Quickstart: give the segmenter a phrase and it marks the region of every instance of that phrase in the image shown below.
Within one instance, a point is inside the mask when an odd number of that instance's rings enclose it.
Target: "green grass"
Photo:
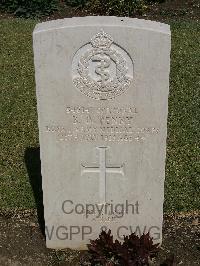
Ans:
[[[165,195],[166,200],[165,205],[166,210],[172,211],[176,210],[180,211],[183,210],[200,209],[200,146],[200,74],[199,70],[200,62],[200,24],[197,22],[181,22],[172,23],[172,42],[171,65],[170,88],[169,106],[168,127],[168,136],[167,157],[166,172]]]
[[[32,47],[32,31],[36,22],[29,20],[20,20],[15,19],[11,20],[4,20],[0,21],[0,67],[1,71],[0,80],[0,99],[1,105],[0,114],[1,124],[0,141],[1,145],[0,154],[1,159],[0,164],[0,207],[14,207],[18,206],[27,207],[34,207],[34,200],[24,160],[25,148],[33,146],[38,146],[38,138],[37,117],[35,91],[34,78],[34,73]]]
[[[0,208],[15,207],[31,208],[36,206],[26,167],[25,162],[25,153],[28,147],[39,147],[37,119],[32,44],[32,32],[36,22],[32,20],[13,19],[13,20],[0,20],[0,67],[1,71],[0,80],[0,99],[1,105],[0,114],[1,124],[0,141],[1,145],[0,154],[1,159],[0,164]],[[200,135],[200,97],[199,88],[200,82],[198,70],[200,64],[199,60],[200,56],[200,24],[191,21],[189,22],[171,22],[172,30],[172,46],[170,87],[167,155],[165,193],[165,211],[186,211],[199,209],[200,201],[199,197],[200,193],[200,177],[199,160],[200,154],[198,150]],[[33,171],[37,164],[32,157]]]

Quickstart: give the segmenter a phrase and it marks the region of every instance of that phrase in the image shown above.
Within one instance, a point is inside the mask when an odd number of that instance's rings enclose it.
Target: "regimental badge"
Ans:
[[[130,57],[127,52],[117,45],[114,42],[113,38],[102,30],[94,36],[89,43],[80,48],[75,55],[73,61],[73,82],[76,88],[85,95],[93,99],[98,100],[107,100],[112,99],[120,95],[126,91],[130,85],[132,81],[133,77],[133,63]]]

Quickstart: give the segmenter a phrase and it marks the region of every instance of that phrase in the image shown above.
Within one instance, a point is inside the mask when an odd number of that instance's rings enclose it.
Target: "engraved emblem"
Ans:
[[[115,44],[113,38],[106,33],[102,30],[94,36],[89,43],[80,48],[75,55],[73,60],[72,67],[73,82],[77,89],[87,96],[94,99],[99,100],[105,100],[112,99],[126,91],[130,85],[133,78],[133,63],[130,57],[125,50]]]

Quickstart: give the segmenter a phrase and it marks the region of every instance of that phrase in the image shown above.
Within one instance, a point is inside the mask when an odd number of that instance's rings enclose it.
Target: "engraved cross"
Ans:
[[[99,151],[99,166],[88,166],[80,165],[82,166],[81,173],[82,175],[86,173],[99,173],[99,192],[100,200],[101,204],[106,203],[106,181],[107,175],[108,173],[115,174],[122,174],[120,175],[124,176],[124,164],[117,166],[108,166],[106,163],[106,151],[108,148],[109,147],[98,147],[97,148]]]

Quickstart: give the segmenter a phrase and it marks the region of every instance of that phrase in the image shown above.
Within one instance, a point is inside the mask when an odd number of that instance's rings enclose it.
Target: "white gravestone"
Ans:
[[[149,231],[155,242],[162,242],[162,230],[165,166],[169,80],[170,50],[170,30],[168,25],[155,22],[136,19],[109,17],[86,17],[84,18],[73,18],[42,23],[37,25],[34,31],[34,52],[39,122],[45,222],[46,228],[46,242],[48,248],[64,248],[85,249],[90,239],[97,238],[101,230],[111,229],[115,238],[122,240],[124,236],[136,231],[138,235]]]

